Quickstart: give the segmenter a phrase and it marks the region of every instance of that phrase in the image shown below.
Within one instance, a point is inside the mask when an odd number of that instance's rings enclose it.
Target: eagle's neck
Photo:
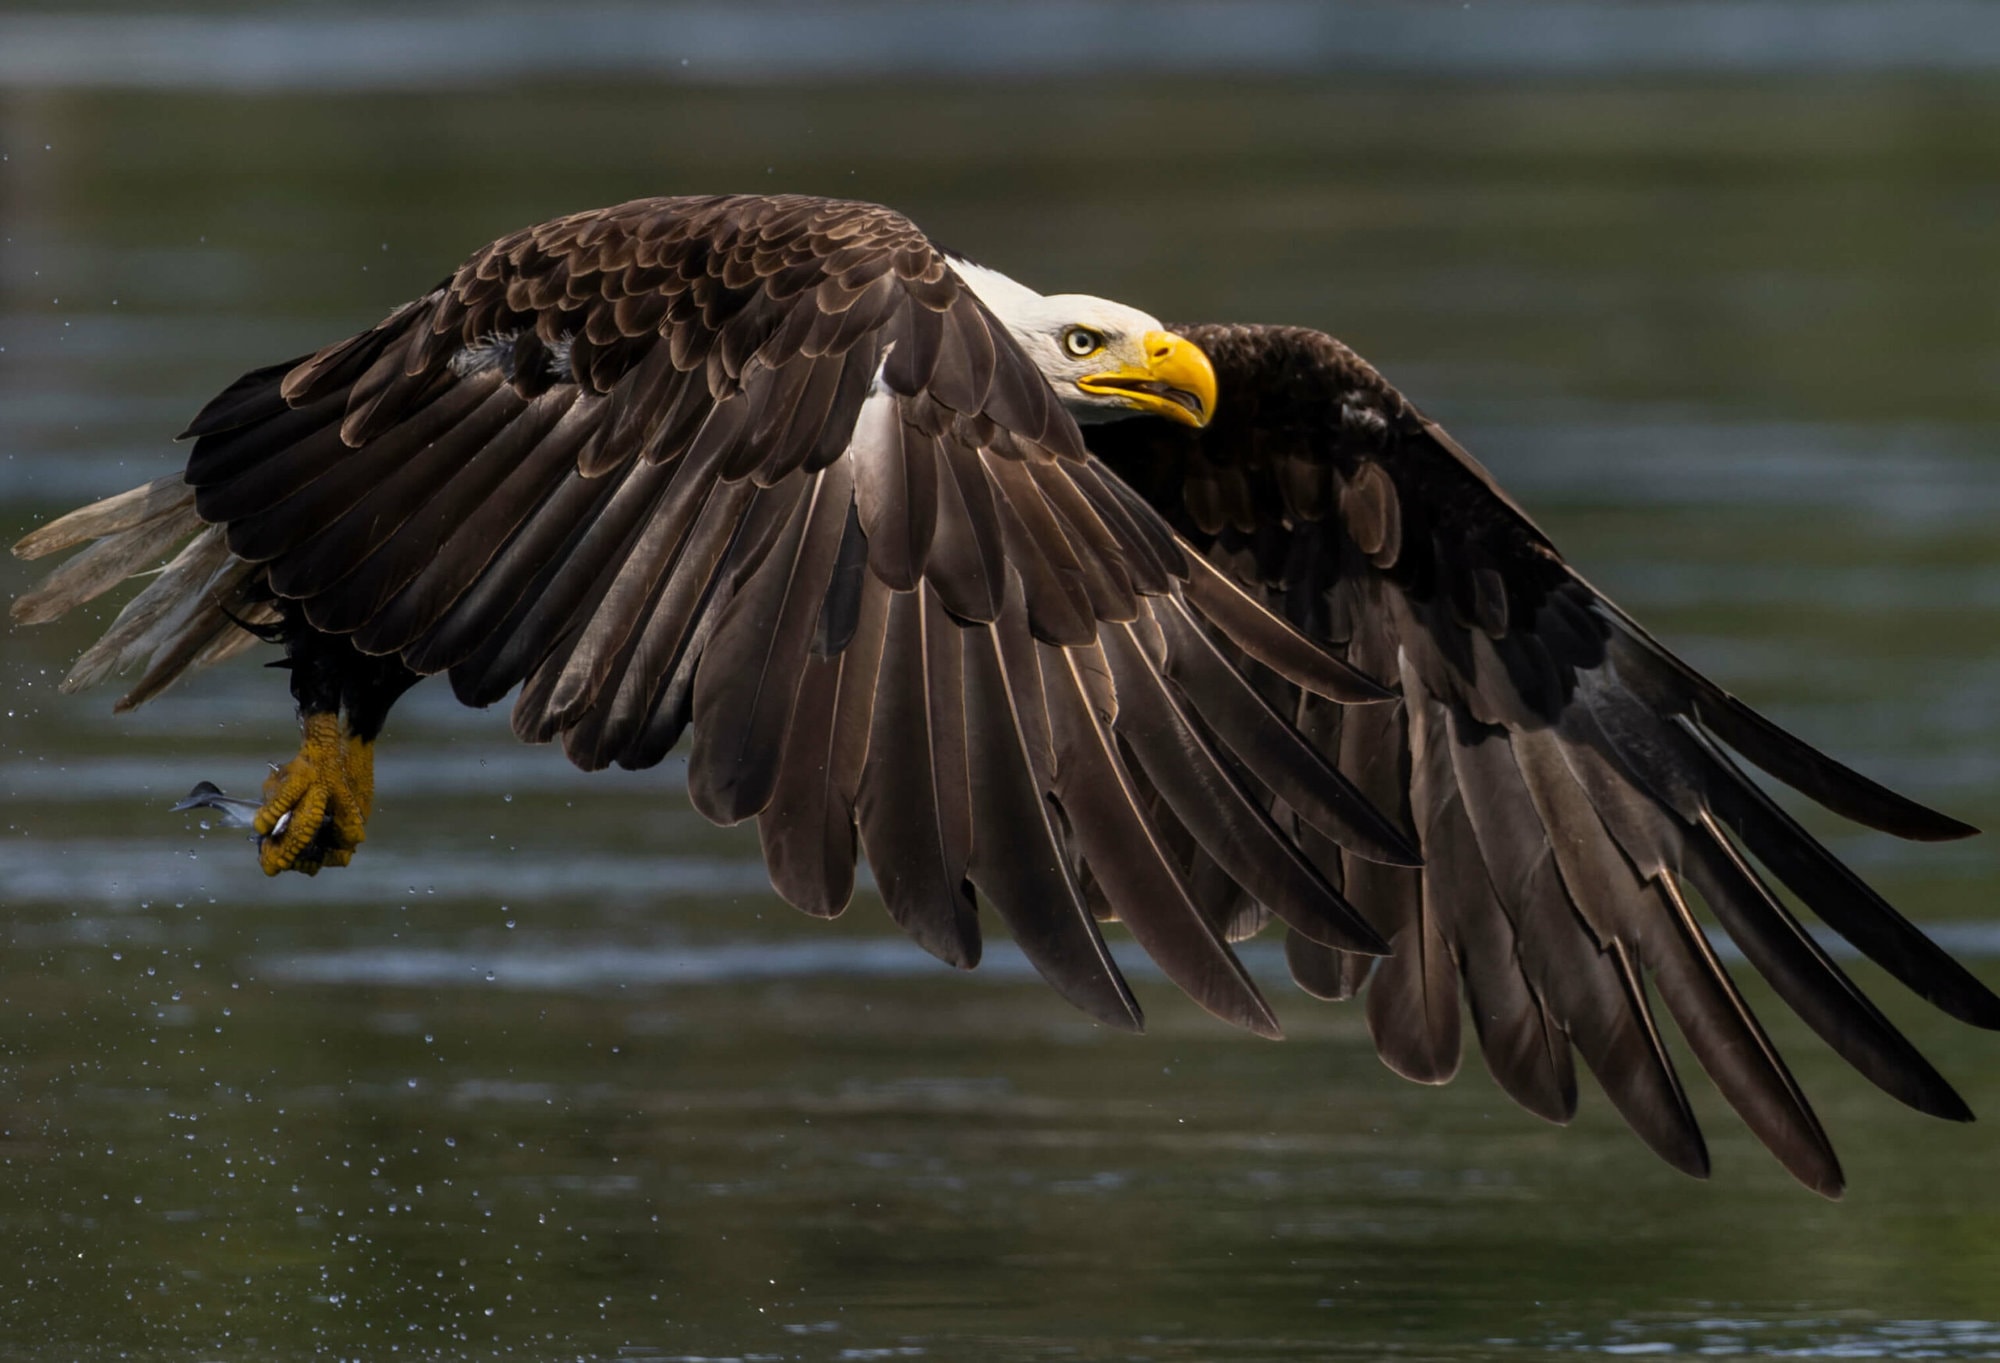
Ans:
[[[990,311],[1017,332],[1046,305],[1046,297],[1002,273],[966,259],[948,256],[952,268]]]

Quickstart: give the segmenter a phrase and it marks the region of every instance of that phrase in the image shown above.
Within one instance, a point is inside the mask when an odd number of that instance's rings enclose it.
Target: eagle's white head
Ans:
[[[1042,295],[1003,274],[962,259],[952,259],[953,269],[1014,336],[1078,423],[1104,422],[1145,412],[1197,427],[1205,426],[1214,414],[1217,377],[1207,357],[1196,345],[1167,330],[1156,318],[1123,304],[1087,295]]]

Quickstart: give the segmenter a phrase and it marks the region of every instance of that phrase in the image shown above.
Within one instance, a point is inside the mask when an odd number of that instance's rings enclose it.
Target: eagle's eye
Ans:
[[[1086,358],[1102,350],[1106,343],[1102,334],[1087,327],[1073,326],[1065,330],[1062,339],[1064,347],[1069,355],[1076,358]]]

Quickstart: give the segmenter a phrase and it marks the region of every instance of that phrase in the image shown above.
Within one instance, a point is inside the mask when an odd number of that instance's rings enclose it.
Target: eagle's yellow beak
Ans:
[[[1143,362],[1087,376],[1076,381],[1085,392],[1120,397],[1134,408],[1199,428],[1207,425],[1214,413],[1217,393],[1216,377],[1210,361],[1201,349],[1181,336],[1165,331],[1147,332],[1142,341]]]

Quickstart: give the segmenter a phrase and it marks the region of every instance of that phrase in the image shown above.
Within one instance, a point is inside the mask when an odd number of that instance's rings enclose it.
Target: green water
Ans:
[[[283,682],[245,659],[126,719],[52,685],[102,618],[6,635],[0,687],[0,1358],[1512,1359],[1554,1353],[2000,1358],[2000,1138],[1915,1117],[1871,1090],[1772,1005],[1764,1010],[1846,1159],[1851,1193],[1833,1206],[1794,1188],[1697,1079],[1718,1176],[1693,1184],[1656,1163],[1591,1094],[1568,1131],[1513,1109],[1477,1065],[1441,1091],[1403,1084],[1374,1061],[1357,1009],[1310,1003],[1253,952],[1292,1038],[1278,1046],[1229,1032],[1138,975],[1150,1035],[1111,1035],[1067,1010],[1005,950],[962,979],[897,940],[868,897],[832,927],[797,918],[765,891],[752,833],[710,829],[687,808],[676,769],[586,778],[441,695],[416,692],[391,725],[369,847],[348,871],[266,883],[240,839],[164,812],[198,778],[245,790],[293,741]],[[1977,823],[2000,821],[2000,233],[2000,81],[1512,84],[1345,80],[1322,87],[1044,83],[960,91],[901,84],[739,92],[609,86],[290,96],[0,93],[0,536],[173,467],[172,431],[233,375],[369,323],[498,232],[563,211],[650,193],[783,187],[892,201],[950,245],[1045,288],[1107,293],[1171,318],[1310,322],[1351,340],[1485,458],[1591,577],[1725,683],[1847,759]],[[1845,857],[2000,975],[1995,858],[1984,842],[1916,849],[1813,820]],[[1983,1115],[2000,1117],[2000,1039],[1960,1029],[1856,968]]]

